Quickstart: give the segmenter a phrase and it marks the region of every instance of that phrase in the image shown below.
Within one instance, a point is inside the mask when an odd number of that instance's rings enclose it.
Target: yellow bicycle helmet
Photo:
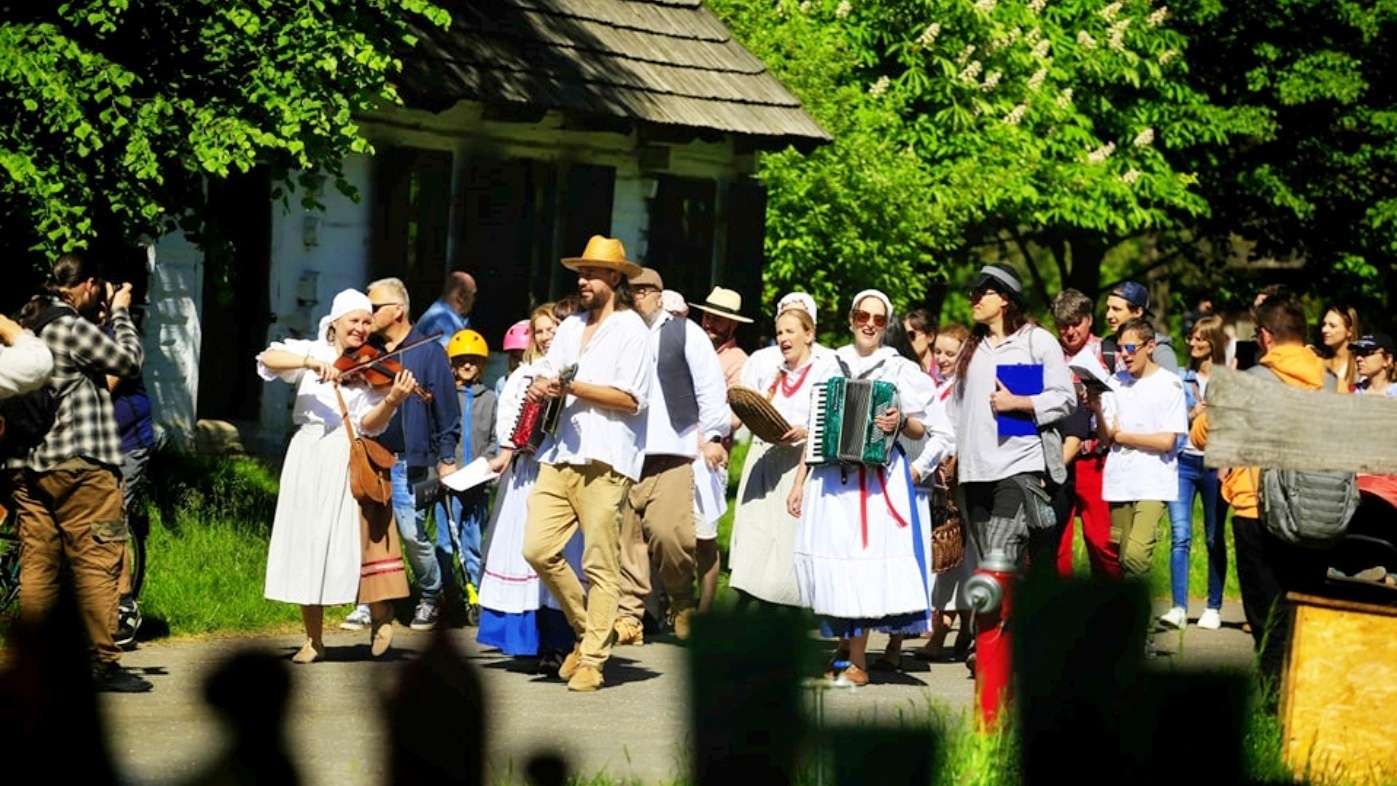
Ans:
[[[466,355],[475,355],[488,358],[489,354],[487,342],[481,334],[471,329],[464,329],[455,333],[451,338],[447,346],[447,353],[449,358],[454,358]]]

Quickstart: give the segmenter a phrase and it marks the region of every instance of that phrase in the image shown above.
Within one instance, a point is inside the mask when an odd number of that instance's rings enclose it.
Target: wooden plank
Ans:
[[[1262,467],[1346,471],[1376,474],[1397,474],[1397,444],[1390,436],[1397,433],[1397,401],[1383,396],[1344,395],[1296,388],[1259,374],[1215,368],[1206,393],[1209,431],[1204,464],[1210,467]]]
[[[1302,600],[1296,603],[1294,630],[1282,687],[1282,718],[1284,725],[1284,754],[1291,769],[1312,782],[1339,781],[1361,785],[1392,782],[1397,776],[1397,735],[1392,735],[1392,708],[1397,705],[1397,660],[1390,656],[1393,641],[1397,636],[1397,619],[1381,607],[1343,610]]]

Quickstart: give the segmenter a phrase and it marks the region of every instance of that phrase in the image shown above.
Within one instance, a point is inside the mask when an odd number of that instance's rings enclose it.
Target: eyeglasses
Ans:
[[[383,303],[371,304],[373,312],[376,313],[380,310],[389,306],[402,305],[398,302],[385,302]]]
[[[658,288],[646,285],[641,285],[632,287],[632,292],[635,297],[644,297],[661,291]]]
[[[872,324],[876,328],[885,328],[887,324],[887,316],[882,314],[874,314],[860,309],[852,310],[851,317],[851,321],[856,325]]]

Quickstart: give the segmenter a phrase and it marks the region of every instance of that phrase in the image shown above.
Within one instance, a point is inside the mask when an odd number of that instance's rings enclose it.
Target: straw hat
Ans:
[[[720,287],[714,287],[704,303],[689,303],[694,308],[742,323],[753,323],[752,319],[741,315],[742,297],[738,292]]]
[[[619,239],[595,235],[590,238],[584,251],[580,257],[565,258],[561,260],[563,266],[576,272],[580,267],[593,267],[610,269],[620,272],[628,279],[639,275],[642,270],[640,265],[628,259],[623,245]]]

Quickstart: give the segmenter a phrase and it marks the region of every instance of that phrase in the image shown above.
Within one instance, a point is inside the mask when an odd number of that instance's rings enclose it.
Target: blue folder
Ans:
[[[1042,393],[1044,388],[1044,366],[1040,364],[1002,364],[997,366],[996,373],[999,380],[1010,392],[1019,395],[1034,395]],[[1025,412],[997,413],[997,431],[1000,439],[1023,436],[1035,436],[1038,432],[1032,413]]]

